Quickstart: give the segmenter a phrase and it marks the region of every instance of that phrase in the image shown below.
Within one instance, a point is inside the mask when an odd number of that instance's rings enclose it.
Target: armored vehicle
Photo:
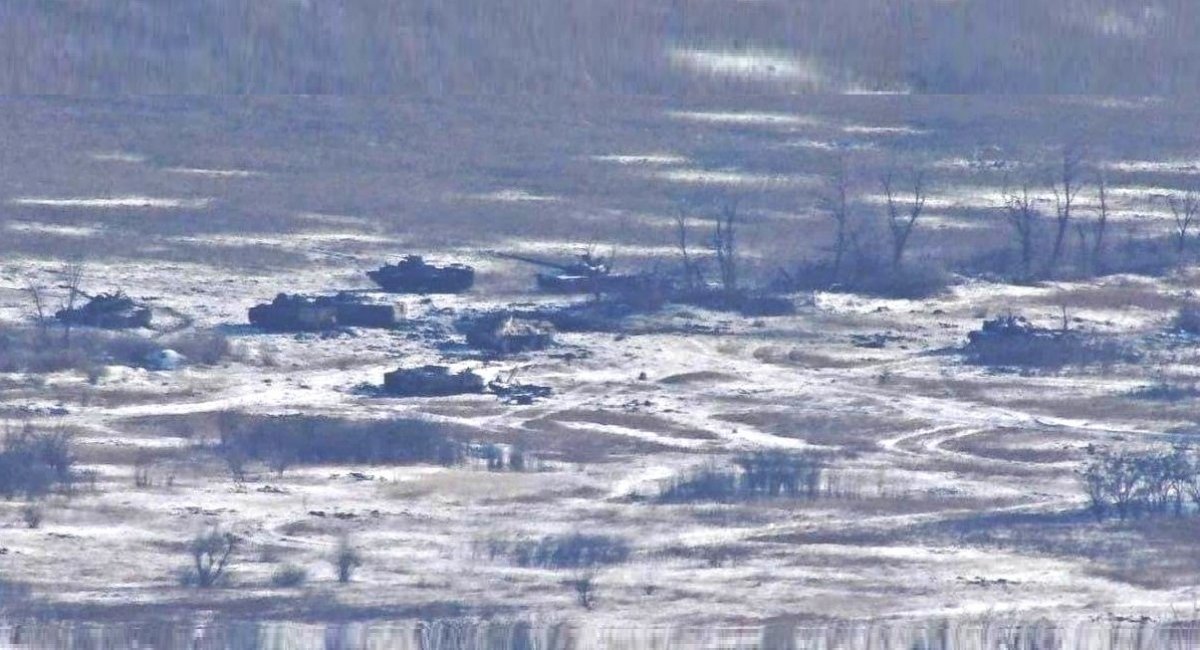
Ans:
[[[452,373],[447,366],[427,365],[415,368],[402,368],[385,374],[383,392],[388,395],[405,397],[414,396],[436,397],[453,395],[483,393],[485,385],[482,377],[470,370]]]
[[[258,305],[249,309],[249,320],[251,324],[269,331],[321,331],[340,327],[370,327],[385,328],[392,327],[396,322],[395,308],[390,305],[379,305],[366,303],[353,294],[343,292],[333,296],[322,296],[314,297],[281,293],[270,303]]]
[[[320,331],[337,327],[337,307],[332,304],[319,302],[312,297],[279,293],[271,303],[261,304],[250,308],[248,316],[251,324],[269,331]]]
[[[499,354],[505,354],[544,349],[553,343],[554,327],[547,321],[524,317],[509,313],[500,312],[482,316],[466,322],[463,326],[468,344],[473,347]]]
[[[91,296],[87,303],[79,307],[59,310],[55,315],[60,322],[109,329],[144,328],[151,326],[152,310],[139,304],[118,290],[117,292],[103,293]]]
[[[419,294],[440,293],[462,293],[473,287],[475,272],[472,267],[460,264],[436,265],[425,262],[422,257],[415,255],[406,255],[394,264],[386,264],[377,270],[368,272],[367,276],[385,291],[392,293],[415,293]]]
[[[546,293],[567,294],[590,294],[631,293],[643,290],[647,287],[646,276],[634,274],[612,274],[609,260],[584,251],[575,261],[568,263],[559,263],[533,257],[503,253],[498,255],[503,258],[516,260],[553,270],[553,272],[540,272],[535,275],[538,289]]]

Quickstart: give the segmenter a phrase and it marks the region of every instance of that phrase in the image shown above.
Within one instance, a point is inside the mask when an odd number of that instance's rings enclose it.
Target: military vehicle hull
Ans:
[[[395,307],[388,305],[377,305],[363,303],[345,295],[312,297],[280,294],[272,302],[251,307],[248,316],[250,323],[267,331],[288,332],[323,331],[341,327],[392,328],[397,322]]]
[[[468,370],[452,374],[447,367],[430,365],[417,368],[402,368],[385,374],[383,390],[386,395],[401,397],[436,397],[483,393],[485,386],[483,379],[477,374]]]

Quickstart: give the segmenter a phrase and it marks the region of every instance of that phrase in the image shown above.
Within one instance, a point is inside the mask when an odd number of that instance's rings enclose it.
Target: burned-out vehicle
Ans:
[[[309,296],[279,293],[272,302],[255,306],[249,310],[249,320],[251,324],[268,331],[296,332],[329,330],[339,327],[389,328],[397,323],[396,309],[391,305],[365,303],[358,295],[342,292],[334,296]]]
[[[412,368],[401,368],[385,374],[382,393],[387,396],[408,397],[433,397],[483,393],[485,386],[483,378],[471,370],[463,370],[456,373],[446,366],[431,365]]]
[[[426,262],[420,255],[406,255],[394,264],[386,264],[377,270],[368,272],[368,277],[385,291],[390,293],[443,294],[461,293],[469,290],[474,284],[475,272],[472,267],[461,264],[437,265]]]
[[[152,309],[138,303],[121,291],[103,293],[90,296],[88,302],[78,307],[63,309],[56,312],[54,317],[63,323],[110,329],[149,328],[152,320]]]
[[[495,312],[468,319],[460,323],[459,327],[465,333],[467,342],[472,347],[498,354],[508,354],[545,349],[553,344],[555,327],[547,321],[508,312]]]

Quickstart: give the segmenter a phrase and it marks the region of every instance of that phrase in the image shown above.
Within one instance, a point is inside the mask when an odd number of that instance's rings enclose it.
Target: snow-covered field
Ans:
[[[582,198],[557,178],[487,184],[472,176],[424,210],[375,200],[372,172],[359,172],[363,204],[344,207],[304,186],[259,210],[246,208],[256,191],[295,171],[276,159],[255,168],[235,147],[197,159],[148,151],[126,134],[85,143],[76,165],[119,167],[112,193],[42,178],[0,198],[20,211],[6,223],[10,235],[70,239],[72,247],[38,251],[22,239],[0,267],[0,318],[10,324],[30,320],[28,283],[54,288],[65,257],[103,238],[105,254],[87,256],[85,285],[91,292],[120,287],[164,313],[187,315],[180,328],[227,335],[235,353],[216,365],[157,371],[115,367],[91,377],[75,372],[0,375],[0,405],[20,424],[70,429],[81,468],[96,471],[96,487],[46,500],[43,524],[32,530],[21,524],[21,500],[0,503],[0,580],[29,587],[12,611],[105,621],[204,612],[223,618],[319,621],[457,617],[572,624],[583,637],[642,647],[678,645],[678,628],[722,627],[726,636],[691,639],[705,646],[755,645],[765,624],[848,621],[845,634],[881,634],[878,620],[923,625],[930,621],[1111,621],[1114,616],[1175,620],[1194,613],[1200,571],[1177,542],[1197,532],[1194,518],[1173,523],[1161,534],[1088,519],[1078,474],[1092,446],[1170,444],[1195,425],[1195,400],[1166,404],[1133,399],[1130,392],[1159,380],[1195,382],[1195,354],[1176,350],[1169,361],[1028,375],[984,371],[952,352],[986,316],[1012,312],[1054,326],[1068,309],[1074,326],[1140,340],[1161,332],[1197,283],[1187,272],[1156,279],[1123,276],[1021,287],[970,279],[926,300],[885,300],[838,293],[795,294],[797,315],[757,319],[676,306],[643,318],[639,334],[561,334],[554,349],[490,361],[439,348],[432,325],[446,331],[464,310],[547,300],[533,293],[530,268],[492,256],[488,248],[563,255],[624,228],[629,256],[671,259],[670,206],[654,198],[638,208],[608,205],[621,222],[596,225],[606,180],[589,180]],[[222,413],[317,415],[348,420],[429,420],[476,442],[521,446],[534,461],[525,472],[490,472],[479,466],[294,466],[279,475],[255,464],[239,483],[210,449]],[[570,159],[632,184],[659,183],[658,193],[691,184],[801,192],[815,183],[812,168],[783,170],[713,153],[729,138],[752,151],[761,130],[817,137],[820,125],[886,147],[896,138],[923,138],[936,127],[781,111],[671,110],[659,118],[681,125],[679,148],[658,141],[575,153]],[[363,271],[409,250],[476,263],[482,276],[471,294],[427,298],[373,295],[402,305],[410,323],[394,331],[354,330],[326,336],[260,333],[245,326],[247,308],[279,293],[372,288]],[[655,499],[673,478],[762,449],[827,453],[828,498],[725,504],[665,504]],[[553,387],[553,397],[523,406],[500,403],[494,396],[394,399],[367,396],[359,389],[395,367],[443,363]],[[610,535],[629,543],[628,559],[594,570],[595,607],[583,609],[568,582],[581,571],[520,566],[487,546],[575,533]],[[200,591],[177,585],[189,539],[214,524],[239,536],[230,587]],[[347,534],[366,560],[351,583],[337,584],[328,558]],[[960,212],[990,198],[971,180],[942,190],[932,207]],[[308,567],[311,579],[301,588],[272,587],[270,576],[282,562]],[[1135,175],[1173,169],[1142,156],[1109,168]],[[748,254],[761,260],[776,242],[760,231],[747,237]],[[411,184],[453,185],[453,163]],[[452,237],[471,210],[481,226]],[[360,164],[372,170],[382,154],[366,149]],[[149,467],[151,485],[135,486],[135,471]],[[606,634],[645,629],[640,642]],[[226,223],[225,208],[254,227]]]

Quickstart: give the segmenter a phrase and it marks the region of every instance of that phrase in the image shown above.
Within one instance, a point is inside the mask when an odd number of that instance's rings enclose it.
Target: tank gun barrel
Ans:
[[[496,252],[494,255],[500,258],[524,262],[547,268],[555,269],[560,271],[569,272],[575,270],[572,266],[568,264],[557,263],[542,259],[512,253]]]

